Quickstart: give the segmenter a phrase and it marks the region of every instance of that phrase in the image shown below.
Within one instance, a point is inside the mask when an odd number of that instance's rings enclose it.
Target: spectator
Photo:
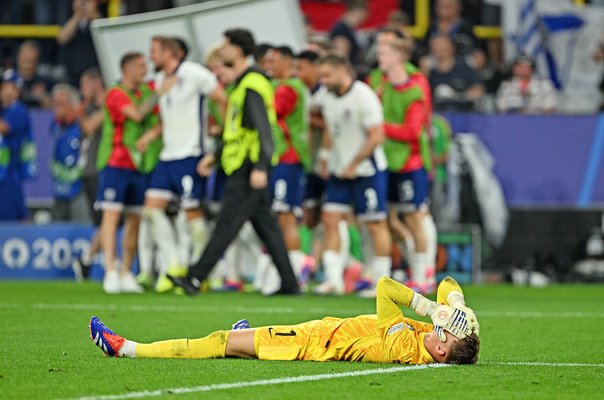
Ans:
[[[40,25],[62,25],[67,22],[69,15],[71,0],[36,0],[32,2],[34,19],[35,24]],[[41,59],[43,63],[49,63],[53,62],[52,57],[56,50],[56,42],[49,40],[45,40],[41,42]]]
[[[29,114],[26,105],[19,100],[20,93],[23,86],[23,81],[13,69],[3,73],[0,89],[0,99],[2,106],[0,116],[0,221],[12,221],[23,220],[28,216],[22,187],[23,177],[21,166],[21,156],[23,147],[31,138],[31,127]]]
[[[557,107],[557,94],[552,82],[548,78],[537,75],[534,71],[535,66],[534,62],[531,58],[524,56],[518,56],[514,62],[512,70],[513,76],[502,83],[497,93],[496,102],[498,112],[508,113],[543,114],[555,112]]]
[[[51,126],[51,133],[53,140],[53,144],[51,164],[52,188],[54,203],[52,212],[54,221],[66,221],[86,223],[90,223],[90,216],[88,212],[85,195],[82,189],[82,169],[79,162],[81,142],[80,126],[76,116],[80,102],[79,94],[76,89],[67,84],[57,84],[52,91],[52,104],[55,120]]]
[[[455,46],[457,57],[471,57],[471,61],[467,60],[476,68],[482,68],[486,61],[484,50],[481,49],[482,45],[474,35],[472,23],[466,20],[461,17],[462,9],[462,4],[460,0],[437,0],[435,7],[435,14],[428,32],[426,36],[426,46],[430,43],[433,36],[440,34],[448,35],[452,40]]]
[[[355,30],[367,17],[367,6],[365,1],[359,0],[349,0],[347,3],[347,10],[340,20],[333,26],[328,36],[333,42],[334,51],[347,56],[350,61],[355,65],[359,60],[361,50],[361,46]]]
[[[470,111],[474,109],[474,103],[482,97],[484,91],[480,82],[480,78],[475,70],[468,65],[464,60],[456,59],[454,45],[451,38],[444,34],[437,34],[431,39],[430,44],[431,55],[433,59],[432,65],[428,67],[428,75],[433,94],[433,99],[434,109],[438,111]]]
[[[90,25],[92,21],[101,17],[98,7],[97,0],[73,0],[73,15],[61,29],[57,38],[58,43],[64,47],[65,53],[65,63],[70,83],[74,86],[78,86],[80,77],[84,71],[91,67],[98,66],[98,62],[94,47],[90,30]]]
[[[21,98],[26,105],[30,107],[40,107],[45,108],[50,107],[51,100],[49,93],[53,83],[50,79],[43,77],[39,74],[39,69],[40,45],[35,41],[29,40],[22,43],[19,48],[16,61],[16,72],[24,84],[21,91]]]

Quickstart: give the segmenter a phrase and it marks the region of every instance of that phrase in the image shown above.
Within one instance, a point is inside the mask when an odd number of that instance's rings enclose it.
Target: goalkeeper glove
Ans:
[[[449,292],[447,299],[448,304],[455,308],[459,309],[465,312],[467,318],[468,324],[472,332],[474,332],[478,336],[480,327],[475,314],[473,310],[466,306],[465,305],[465,301],[463,293],[456,290]]]
[[[415,292],[410,305],[417,314],[424,316],[429,316],[432,320],[435,326],[435,330],[441,342],[446,342],[446,336],[443,330],[446,330],[461,340],[472,333],[467,318],[465,311],[446,305],[441,305],[426,298]]]

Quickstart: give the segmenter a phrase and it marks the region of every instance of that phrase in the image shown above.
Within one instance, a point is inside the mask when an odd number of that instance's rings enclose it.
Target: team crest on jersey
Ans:
[[[406,326],[406,324],[402,323],[400,323],[389,328],[388,330],[388,334],[392,334],[398,331],[404,330]]]
[[[410,331],[414,331],[415,330],[411,325],[404,323],[400,323],[398,324],[393,326],[389,328],[387,333],[390,334],[392,334],[396,332],[404,330],[406,328],[410,330]]]
[[[345,109],[344,112],[343,118],[346,120],[350,120],[352,113],[350,109]]]

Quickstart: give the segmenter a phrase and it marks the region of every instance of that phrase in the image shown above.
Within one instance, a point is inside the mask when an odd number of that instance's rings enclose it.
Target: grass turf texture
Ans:
[[[346,317],[374,311],[374,301],[348,296],[340,298],[308,296],[267,298],[254,294],[228,293],[208,293],[195,298],[155,294],[111,296],[103,294],[100,285],[95,283],[77,284],[69,282],[0,282],[0,398],[5,399],[67,399],[85,396],[120,395],[148,390],[195,387],[206,385],[394,367],[386,364],[351,363],[275,362],[230,359],[204,360],[106,359],[89,339],[87,325],[91,316],[96,315],[119,334],[137,341],[150,341],[183,337],[196,338],[218,329],[227,329],[238,319],[247,318],[253,326],[296,323],[328,316]],[[183,394],[163,392],[162,397],[189,399],[198,398],[229,399],[392,398],[403,396],[413,399],[433,397],[473,399],[496,398],[506,399],[601,398],[604,389],[603,374],[604,286],[555,286],[544,289],[517,288],[505,286],[464,287],[469,306],[475,308],[481,324],[481,353],[478,365],[402,371],[394,373],[231,389]],[[601,366],[535,366],[508,364],[514,362],[559,363],[587,363]],[[407,316],[416,317],[410,310],[404,310]]]

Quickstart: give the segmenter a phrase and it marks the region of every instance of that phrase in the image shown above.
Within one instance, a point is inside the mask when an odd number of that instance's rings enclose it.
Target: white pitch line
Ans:
[[[168,395],[207,392],[221,390],[235,389],[247,387],[275,385],[287,383],[296,383],[362,376],[388,374],[405,371],[409,371],[422,370],[430,368],[440,368],[450,366],[445,364],[433,364],[431,365],[421,365],[403,366],[388,368],[381,368],[328,374],[306,375],[301,376],[259,380],[207,385],[192,387],[171,388],[147,391],[132,392],[123,394],[90,396],[76,398],[75,400],[113,400],[134,399],[150,397],[156,397]]]
[[[126,394],[104,395],[88,396],[76,398],[71,400],[116,400],[135,399],[176,394],[184,394],[206,392],[221,390],[236,389],[245,387],[274,385],[288,383],[295,383],[315,381],[361,376],[388,374],[399,372],[408,371],[422,370],[430,368],[438,368],[449,367],[452,365],[446,364],[432,364],[428,365],[410,365],[388,368],[382,368],[338,373],[311,375],[305,375],[294,377],[290,377],[217,384],[188,387],[172,388],[125,393]],[[604,368],[604,364],[575,363],[521,362],[480,362],[479,365],[520,366],[549,367],[587,367]]]
[[[192,313],[205,312],[209,313],[214,312],[245,314],[290,314],[347,315],[374,314],[376,309],[370,308],[361,309],[341,308],[323,308],[319,307],[311,308],[279,307],[229,307],[205,306],[201,305],[197,306],[144,305],[124,304],[86,304],[40,303],[29,304],[17,303],[0,303],[0,309],[25,308],[40,310],[56,310],[89,311],[97,312],[102,311],[147,312],[187,312]],[[530,311],[500,311],[476,310],[478,317],[528,318],[604,318],[604,312],[552,312]]]
[[[481,362],[478,364],[485,365],[492,365],[515,366],[532,366],[555,367],[585,367],[604,368],[604,364],[584,363],[563,363],[555,362],[551,363],[545,362],[488,362]]]

